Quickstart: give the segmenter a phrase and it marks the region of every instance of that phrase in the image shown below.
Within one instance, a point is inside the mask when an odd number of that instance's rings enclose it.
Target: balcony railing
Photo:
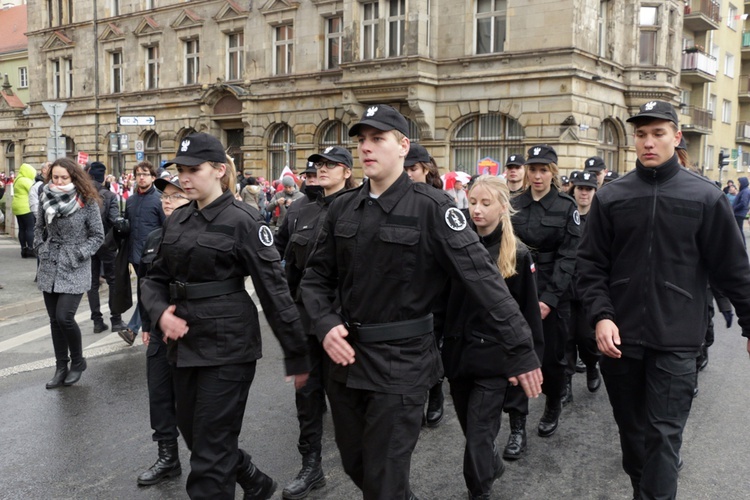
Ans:
[[[703,14],[717,24],[720,23],[720,14],[721,8],[720,3],[715,0],[693,0],[686,3],[684,11],[685,15],[696,14]]]
[[[699,71],[715,78],[718,68],[718,63],[716,58],[706,53],[699,50],[691,51],[689,49],[683,52],[681,69],[684,71]]]
[[[695,106],[681,106],[681,114],[692,117],[691,123],[687,124],[683,124],[683,128],[706,130],[711,130],[713,123],[713,113],[709,110]]]
[[[742,48],[750,48],[750,31],[743,31],[742,38]]]
[[[750,75],[745,74],[740,76],[739,83],[739,94],[746,95],[750,94]]]
[[[741,140],[750,141],[750,122],[739,122],[737,125],[737,133],[736,137],[738,141]]]

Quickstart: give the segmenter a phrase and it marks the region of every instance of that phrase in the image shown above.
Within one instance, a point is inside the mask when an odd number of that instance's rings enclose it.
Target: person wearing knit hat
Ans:
[[[293,201],[304,197],[304,194],[297,189],[293,176],[289,175],[285,175],[282,179],[281,182],[283,189],[275,194],[267,206],[267,210],[273,212],[277,207],[279,210],[278,216],[276,219],[276,225],[277,227],[281,226],[286,216],[288,207],[290,206]]]
[[[103,184],[106,173],[106,167],[102,162],[94,161],[90,166],[88,172],[91,178],[101,184]]]

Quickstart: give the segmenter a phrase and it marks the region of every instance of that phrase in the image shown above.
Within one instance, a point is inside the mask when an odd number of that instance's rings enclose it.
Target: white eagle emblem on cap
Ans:
[[[333,148],[334,147],[330,146],[328,147],[324,150],[324,154],[327,154],[333,150]]]
[[[515,155],[512,155],[510,158],[511,161],[515,161]]]
[[[593,160],[589,160],[589,166],[593,166],[594,164],[594,160],[592,159]]]
[[[535,148],[534,147],[533,154],[534,156],[538,156],[540,154],[541,150],[541,148],[539,147]]]
[[[591,177],[591,174],[588,172],[584,172],[582,176],[584,181],[589,181]]]
[[[647,111],[651,111],[655,107],[657,103],[654,101],[644,104],[644,110]]]
[[[375,115],[375,114],[378,110],[378,106],[374,106],[367,109],[366,115],[367,117],[371,117]]]
[[[182,152],[186,152],[187,151],[190,144],[190,140],[183,140],[181,143],[181,147],[180,151]]]

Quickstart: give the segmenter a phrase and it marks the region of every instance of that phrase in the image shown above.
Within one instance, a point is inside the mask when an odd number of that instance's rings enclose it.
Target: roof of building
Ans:
[[[27,5],[22,5],[0,10],[0,31],[3,35],[0,39],[0,54],[15,52],[28,49],[28,40],[25,34],[27,30]]]

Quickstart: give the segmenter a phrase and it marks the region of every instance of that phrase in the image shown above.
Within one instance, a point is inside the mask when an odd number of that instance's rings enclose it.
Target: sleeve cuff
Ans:
[[[559,300],[557,296],[551,294],[544,291],[538,301],[545,303],[551,308],[557,308]]]

